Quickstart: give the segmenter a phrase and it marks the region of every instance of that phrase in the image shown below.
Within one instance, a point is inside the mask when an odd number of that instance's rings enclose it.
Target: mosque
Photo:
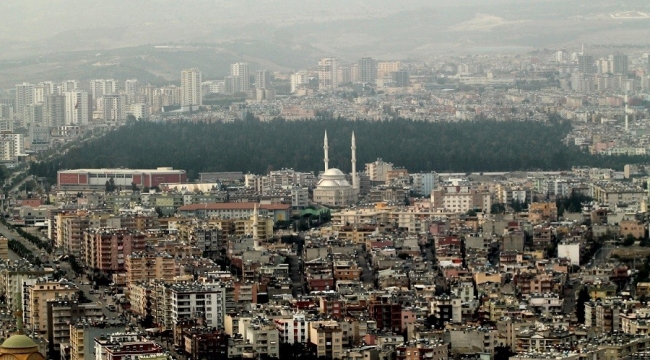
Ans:
[[[352,134],[351,147],[352,157],[351,155],[352,171],[352,184],[349,183],[345,174],[340,170],[336,168],[329,168],[328,143],[327,132],[325,132],[324,143],[324,171],[313,193],[313,202],[320,204],[335,207],[344,207],[356,203],[358,198],[359,190],[359,185],[358,176],[356,170],[356,142],[354,132]]]

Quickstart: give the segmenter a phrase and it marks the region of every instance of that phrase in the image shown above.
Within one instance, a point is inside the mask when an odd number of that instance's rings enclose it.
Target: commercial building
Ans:
[[[131,187],[133,183],[138,186],[152,187],[157,186],[163,183],[183,183],[187,181],[187,176],[185,170],[175,170],[169,167],[160,167],[156,169],[88,169],[64,170],[58,171],[57,180],[57,186],[60,188],[72,187],[103,188],[108,180],[113,179],[116,186]]]

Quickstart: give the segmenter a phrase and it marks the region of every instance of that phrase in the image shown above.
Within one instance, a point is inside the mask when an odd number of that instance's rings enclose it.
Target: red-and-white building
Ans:
[[[112,178],[116,186],[129,187],[134,184],[140,187],[144,186],[149,187],[158,186],[164,183],[183,183],[187,181],[187,176],[185,170],[175,170],[170,167],[160,167],[156,169],[87,169],[65,170],[58,171],[57,178],[57,184],[58,188],[73,187],[103,187]]]
[[[281,342],[290,344],[297,343],[306,343],[308,339],[308,328],[309,322],[305,320],[305,313],[296,313],[290,318],[280,318],[274,320],[277,328],[280,334],[280,338]]]

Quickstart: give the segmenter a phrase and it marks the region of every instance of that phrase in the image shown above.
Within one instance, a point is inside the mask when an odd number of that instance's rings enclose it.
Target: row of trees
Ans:
[[[26,247],[20,242],[13,239],[8,240],[8,245],[9,249],[19,256],[27,260],[34,265],[41,265],[42,263],[41,259],[37,256],[33,254],[33,252]]]
[[[0,222],[9,229],[17,232],[19,236],[27,240],[33,244],[40,249],[48,253],[52,253],[53,249],[52,243],[49,241],[40,239],[39,237],[29,233],[25,231],[20,227],[9,224],[4,217],[0,217]]]
[[[324,116],[321,120],[261,122],[250,117],[243,121],[227,124],[219,123],[213,124],[182,122],[172,123],[160,123],[136,121],[72,148],[63,156],[32,163],[31,173],[54,181],[58,169],[113,167],[148,168],[165,165],[187,170],[190,178],[196,178],[199,172],[236,170],[263,174],[271,169],[290,168],[303,171],[313,171],[322,169],[322,146],[324,131],[328,131],[330,164],[346,171],[350,170],[350,139],[352,131],[356,132],[358,161],[362,164],[373,161],[379,157],[414,171],[444,171],[467,172],[526,170],[550,170],[567,169],[574,165],[595,165],[620,169],[624,164],[644,162],[650,158],[643,156],[600,157],[591,155],[574,146],[565,146],[560,142],[571,129],[570,123],[557,120],[547,123],[527,121],[513,122],[482,121],[453,123],[441,122],[431,123],[397,119],[389,121],[354,121]]]

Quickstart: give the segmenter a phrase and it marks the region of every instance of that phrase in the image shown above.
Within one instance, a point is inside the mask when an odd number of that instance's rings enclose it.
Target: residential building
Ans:
[[[323,356],[329,359],[341,358],[343,347],[342,330],[337,321],[313,321],[309,323],[309,340],[308,347],[315,358]]]
[[[181,89],[180,87],[181,97],[180,102],[182,106],[191,108],[202,105],[202,87],[201,89],[202,77],[201,73],[196,67],[191,69],[186,69],[181,71]]]
[[[338,87],[338,69],[339,67],[337,58],[324,58],[319,61],[318,70],[319,90],[330,91],[335,91]]]
[[[27,288],[27,296],[23,299],[24,303],[24,316],[26,320],[25,326],[35,332],[44,333],[48,330],[48,302],[62,298],[73,298],[79,290],[75,285],[64,280],[61,281],[39,280]]]

